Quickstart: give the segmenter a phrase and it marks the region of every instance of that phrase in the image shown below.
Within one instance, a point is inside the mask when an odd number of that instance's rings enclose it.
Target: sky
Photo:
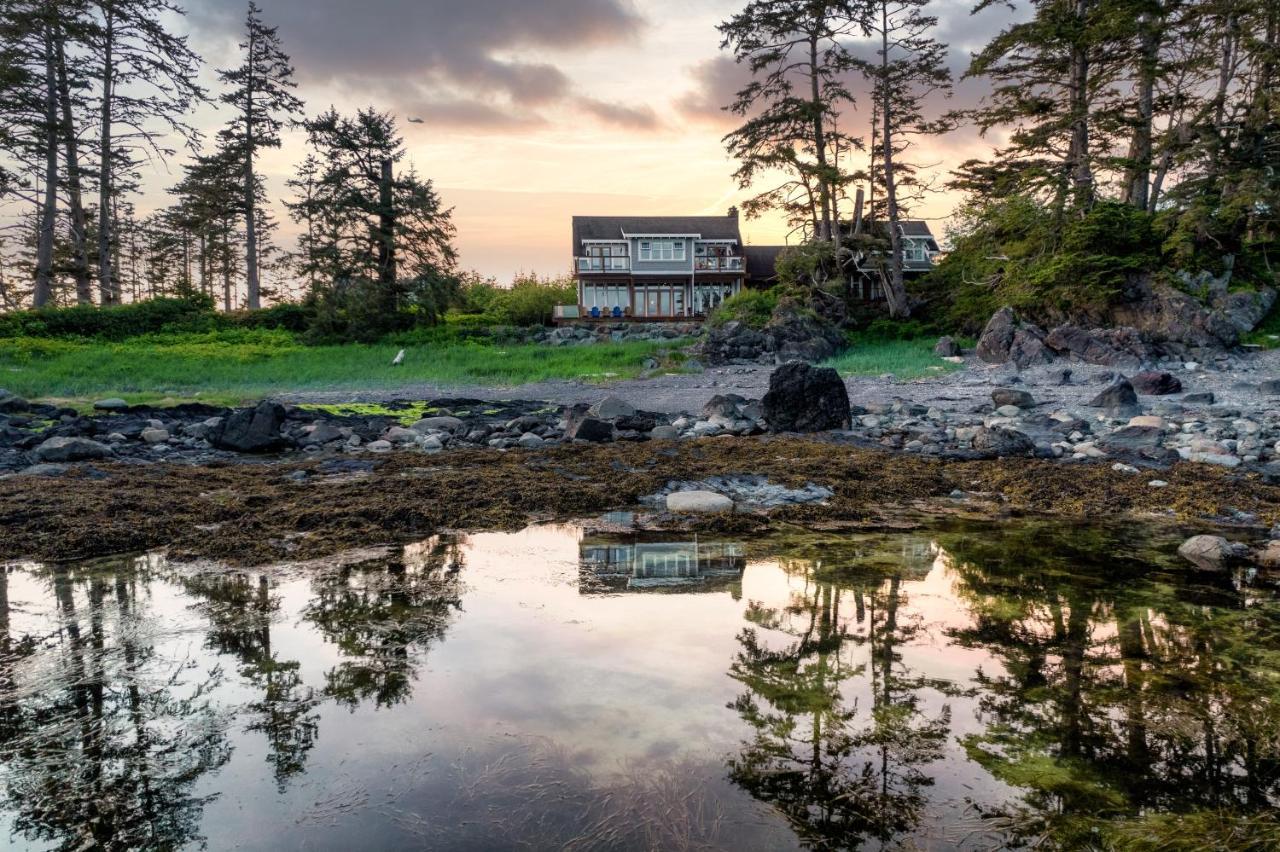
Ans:
[[[333,105],[343,112],[371,105],[398,116],[412,164],[432,181],[454,214],[461,266],[507,282],[519,271],[553,276],[570,270],[570,218],[574,215],[717,215],[751,194],[737,188],[721,137],[734,126],[734,116],[721,110],[747,76],[720,47],[716,25],[741,8],[743,0],[258,0],[265,22],[277,27],[311,116]],[[238,41],[246,4],[238,0],[189,0],[184,27],[209,67],[207,85],[217,91],[212,69],[238,65]],[[968,2],[935,0],[929,10],[940,18],[939,37],[951,45],[951,64],[959,77],[972,51],[1009,21],[1004,8],[970,16]],[[939,176],[963,160],[989,152],[991,141],[966,129],[925,141],[912,156]],[[305,139],[290,131],[281,149],[264,153],[259,166],[275,199],[288,195],[284,184],[305,153]],[[786,227],[778,218],[743,220],[744,241],[760,245],[786,242]],[[939,192],[911,212],[935,220],[939,232],[958,199]],[[973,103],[982,93],[982,81],[964,81],[947,107]],[[207,106],[192,118],[211,137],[227,116]],[[854,127],[869,120],[862,98],[842,119]],[[165,204],[162,193],[144,197],[143,209]],[[291,224],[284,220],[279,242],[292,243]],[[166,168],[178,173],[181,157]]]

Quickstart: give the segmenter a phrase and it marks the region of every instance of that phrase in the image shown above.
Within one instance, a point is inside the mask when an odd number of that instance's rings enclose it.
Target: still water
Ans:
[[[1029,525],[856,536],[797,535],[774,540],[591,538],[572,525],[430,540],[409,547],[235,573],[148,556],[69,566],[8,565],[0,589],[0,843],[19,849],[504,849],[1071,848],[1143,837],[1174,814],[1194,820],[1175,829],[1184,835],[1243,816],[1267,820],[1280,800],[1280,607],[1273,589],[1257,578],[1188,576],[1172,558],[1173,540],[1141,541],[1108,529]]]

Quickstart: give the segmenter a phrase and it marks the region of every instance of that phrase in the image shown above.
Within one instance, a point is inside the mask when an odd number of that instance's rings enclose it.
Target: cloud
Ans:
[[[659,129],[661,124],[654,110],[650,106],[631,107],[588,98],[582,100],[579,104],[584,111],[605,123],[627,129],[651,131]]]
[[[390,95],[394,110],[417,110],[464,124],[497,126],[505,113],[519,123],[528,123],[528,111],[569,100],[573,86],[565,73],[542,57],[551,52],[579,52],[636,40],[645,23],[629,0],[467,0],[259,0],[265,23],[278,28],[285,51],[291,55],[299,82],[334,85],[348,90],[380,90]],[[199,0],[189,14],[197,37],[221,40],[240,34],[246,4],[240,0]],[[537,54],[536,61],[521,54]]]
[[[747,84],[752,79],[747,66],[737,63],[728,55],[722,54],[713,58],[700,62],[689,71],[694,87],[677,101],[678,110],[689,120],[716,126],[726,130],[740,123],[740,117],[724,109]]]

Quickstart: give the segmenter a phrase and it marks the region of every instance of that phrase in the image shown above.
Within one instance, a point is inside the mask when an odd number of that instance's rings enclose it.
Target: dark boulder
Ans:
[[[1009,405],[1024,409],[1031,409],[1037,405],[1033,395],[1026,391],[1008,388],[998,388],[991,393],[993,404],[998,407]]]
[[[993,364],[1003,364],[1009,360],[1011,348],[1018,329],[1017,317],[1012,308],[1006,306],[1001,308],[991,317],[978,341],[975,351],[978,357],[985,362]]]
[[[263,401],[253,408],[245,408],[234,411],[226,418],[218,432],[212,436],[214,446],[220,449],[246,453],[262,453],[280,449],[286,442],[279,432],[286,416],[284,406],[268,401]]]
[[[1137,373],[1130,381],[1138,394],[1147,395],[1167,395],[1182,393],[1182,383],[1178,378],[1167,372],[1161,371],[1145,371]]]
[[[1280,396],[1280,380],[1273,380],[1262,381],[1258,386],[1258,392],[1264,395],[1273,396]]]
[[[944,336],[939,339],[935,345],[933,352],[937,357],[959,357],[962,353],[961,347],[951,336]]]
[[[774,432],[813,432],[848,427],[850,420],[850,404],[846,388],[837,371],[831,368],[816,368],[802,362],[784,364],[774,371],[770,378],[770,386],[762,401],[764,417]]]
[[[1025,455],[1035,450],[1035,442],[1028,436],[1018,430],[997,426],[989,428],[979,428],[973,439],[973,449],[995,456],[1016,456]]]
[[[720,417],[733,419],[739,417],[739,405],[746,400],[738,395],[718,395],[713,396],[703,407],[702,412],[703,417]]]
[[[1023,369],[1037,365],[1051,363],[1054,359],[1054,354],[1046,345],[1044,332],[1036,326],[1025,325],[1015,332],[1009,351],[1009,361],[1015,364],[1018,368]]]
[[[106,445],[83,437],[52,437],[40,444],[34,451],[34,455],[40,462],[53,463],[62,463],[105,458],[112,455],[112,449]]]
[[[1136,331],[1132,328],[1100,329],[1089,330],[1073,325],[1063,325],[1052,330],[1045,341],[1046,345],[1059,354],[1072,356],[1085,363],[1103,366],[1137,369],[1150,357],[1150,353]]]
[[[833,357],[845,346],[844,335],[834,326],[824,321],[813,311],[789,300],[782,300],[763,330],[772,340],[777,364],[795,360],[816,363]]]
[[[1116,381],[1108,386],[1089,403],[1089,407],[1106,409],[1109,413],[1125,413],[1134,412],[1139,409],[1137,394],[1128,379],[1121,377]]]
[[[1180,458],[1175,450],[1166,448],[1164,444],[1165,434],[1163,429],[1147,426],[1127,426],[1108,434],[1097,443],[1099,447],[1112,455],[1159,463],[1170,463]]]
[[[1186,404],[1197,405],[1214,405],[1216,401],[1216,397],[1214,393],[1210,392],[1198,392],[1196,393],[1189,393],[1182,397],[1182,402]]]
[[[30,405],[28,401],[3,389],[0,389],[0,413],[12,413],[26,411],[30,409]]]
[[[579,440],[598,443],[611,442],[614,438],[614,424],[608,421],[588,416],[571,418],[565,433],[565,437],[572,440]]]

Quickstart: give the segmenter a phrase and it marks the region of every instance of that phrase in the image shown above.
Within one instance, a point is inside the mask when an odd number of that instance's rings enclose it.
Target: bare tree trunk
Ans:
[[[828,167],[826,151],[826,137],[823,121],[822,111],[819,109],[821,96],[818,75],[818,38],[816,33],[809,38],[810,54],[810,66],[809,71],[813,111],[813,126],[815,150],[819,173],[818,177],[822,211],[822,232],[818,237],[827,240],[833,239],[831,186],[828,177]]]
[[[1090,162],[1089,139],[1089,77],[1090,71],[1088,49],[1078,38],[1072,45],[1070,55],[1070,83],[1071,135],[1068,159],[1071,176],[1073,202],[1077,210],[1087,209],[1093,202],[1093,179]],[[1082,29],[1089,10],[1090,0],[1075,0],[1075,14],[1078,24]]]
[[[1149,202],[1153,149],[1154,93],[1163,28],[1154,13],[1147,11],[1140,18],[1140,48],[1137,87],[1137,116],[1129,153],[1129,164],[1126,170],[1126,189],[1125,202],[1140,210],[1147,210]]]
[[[245,126],[245,171],[244,180],[246,233],[245,238],[247,295],[247,307],[251,310],[260,309],[260,289],[256,224],[256,190],[254,172],[253,111],[253,77],[252,72],[255,50],[254,31],[251,25],[247,49],[249,58],[247,65],[249,71],[246,81]]]
[[[232,298],[231,265],[230,261],[231,255],[231,251],[227,234],[230,229],[224,230],[222,250],[223,260],[223,293],[224,311],[229,313],[232,309]]]
[[[104,15],[102,86],[102,99],[100,121],[100,138],[98,238],[99,291],[101,305],[116,304],[119,300],[113,276],[111,248],[112,241],[111,202],[113,193],[112,186],[112,109],[115,79],[114,55],[114,15],[108,4],[100,4]]]
[[[892,94],[888,70],[889,34],[889,17],[888,4],[882,0],[880,5],[882,21],[881,79],[882,157],[890,247],[890,273],[885,292],[891,318],[904,319],[910,316],[910,307],[906,296],[903,266],[902,238],[899,226],[899,213],[896,190],[893,154],[893,114],[891,102]]]
[[[37,309],[48,305],[52,299],[52,272],[57,210],[58,154],[57,95],[52,23],[45,22],[45,140],[44,144],[45,162],[45,188],[38,235],[33,304]]]
[[[393,190],[393,164],[390,158],[383,160],[381,164],[381,175],[379,183],[379,237],[378,256],[379,282],[385,284],[394,284],[397,278],[397,267],[394,242],[395,218]]]
[[[57,78],[60,102],[66,173],[71,221],[71,247],[73,276],[76,290],[77,303],[83,305],[92,303],[92,295],[87,242],[87,220],[83,204],[77,135],[73,119],[71,97],[65,57],[65,40],[59,32],[56,37]]]

